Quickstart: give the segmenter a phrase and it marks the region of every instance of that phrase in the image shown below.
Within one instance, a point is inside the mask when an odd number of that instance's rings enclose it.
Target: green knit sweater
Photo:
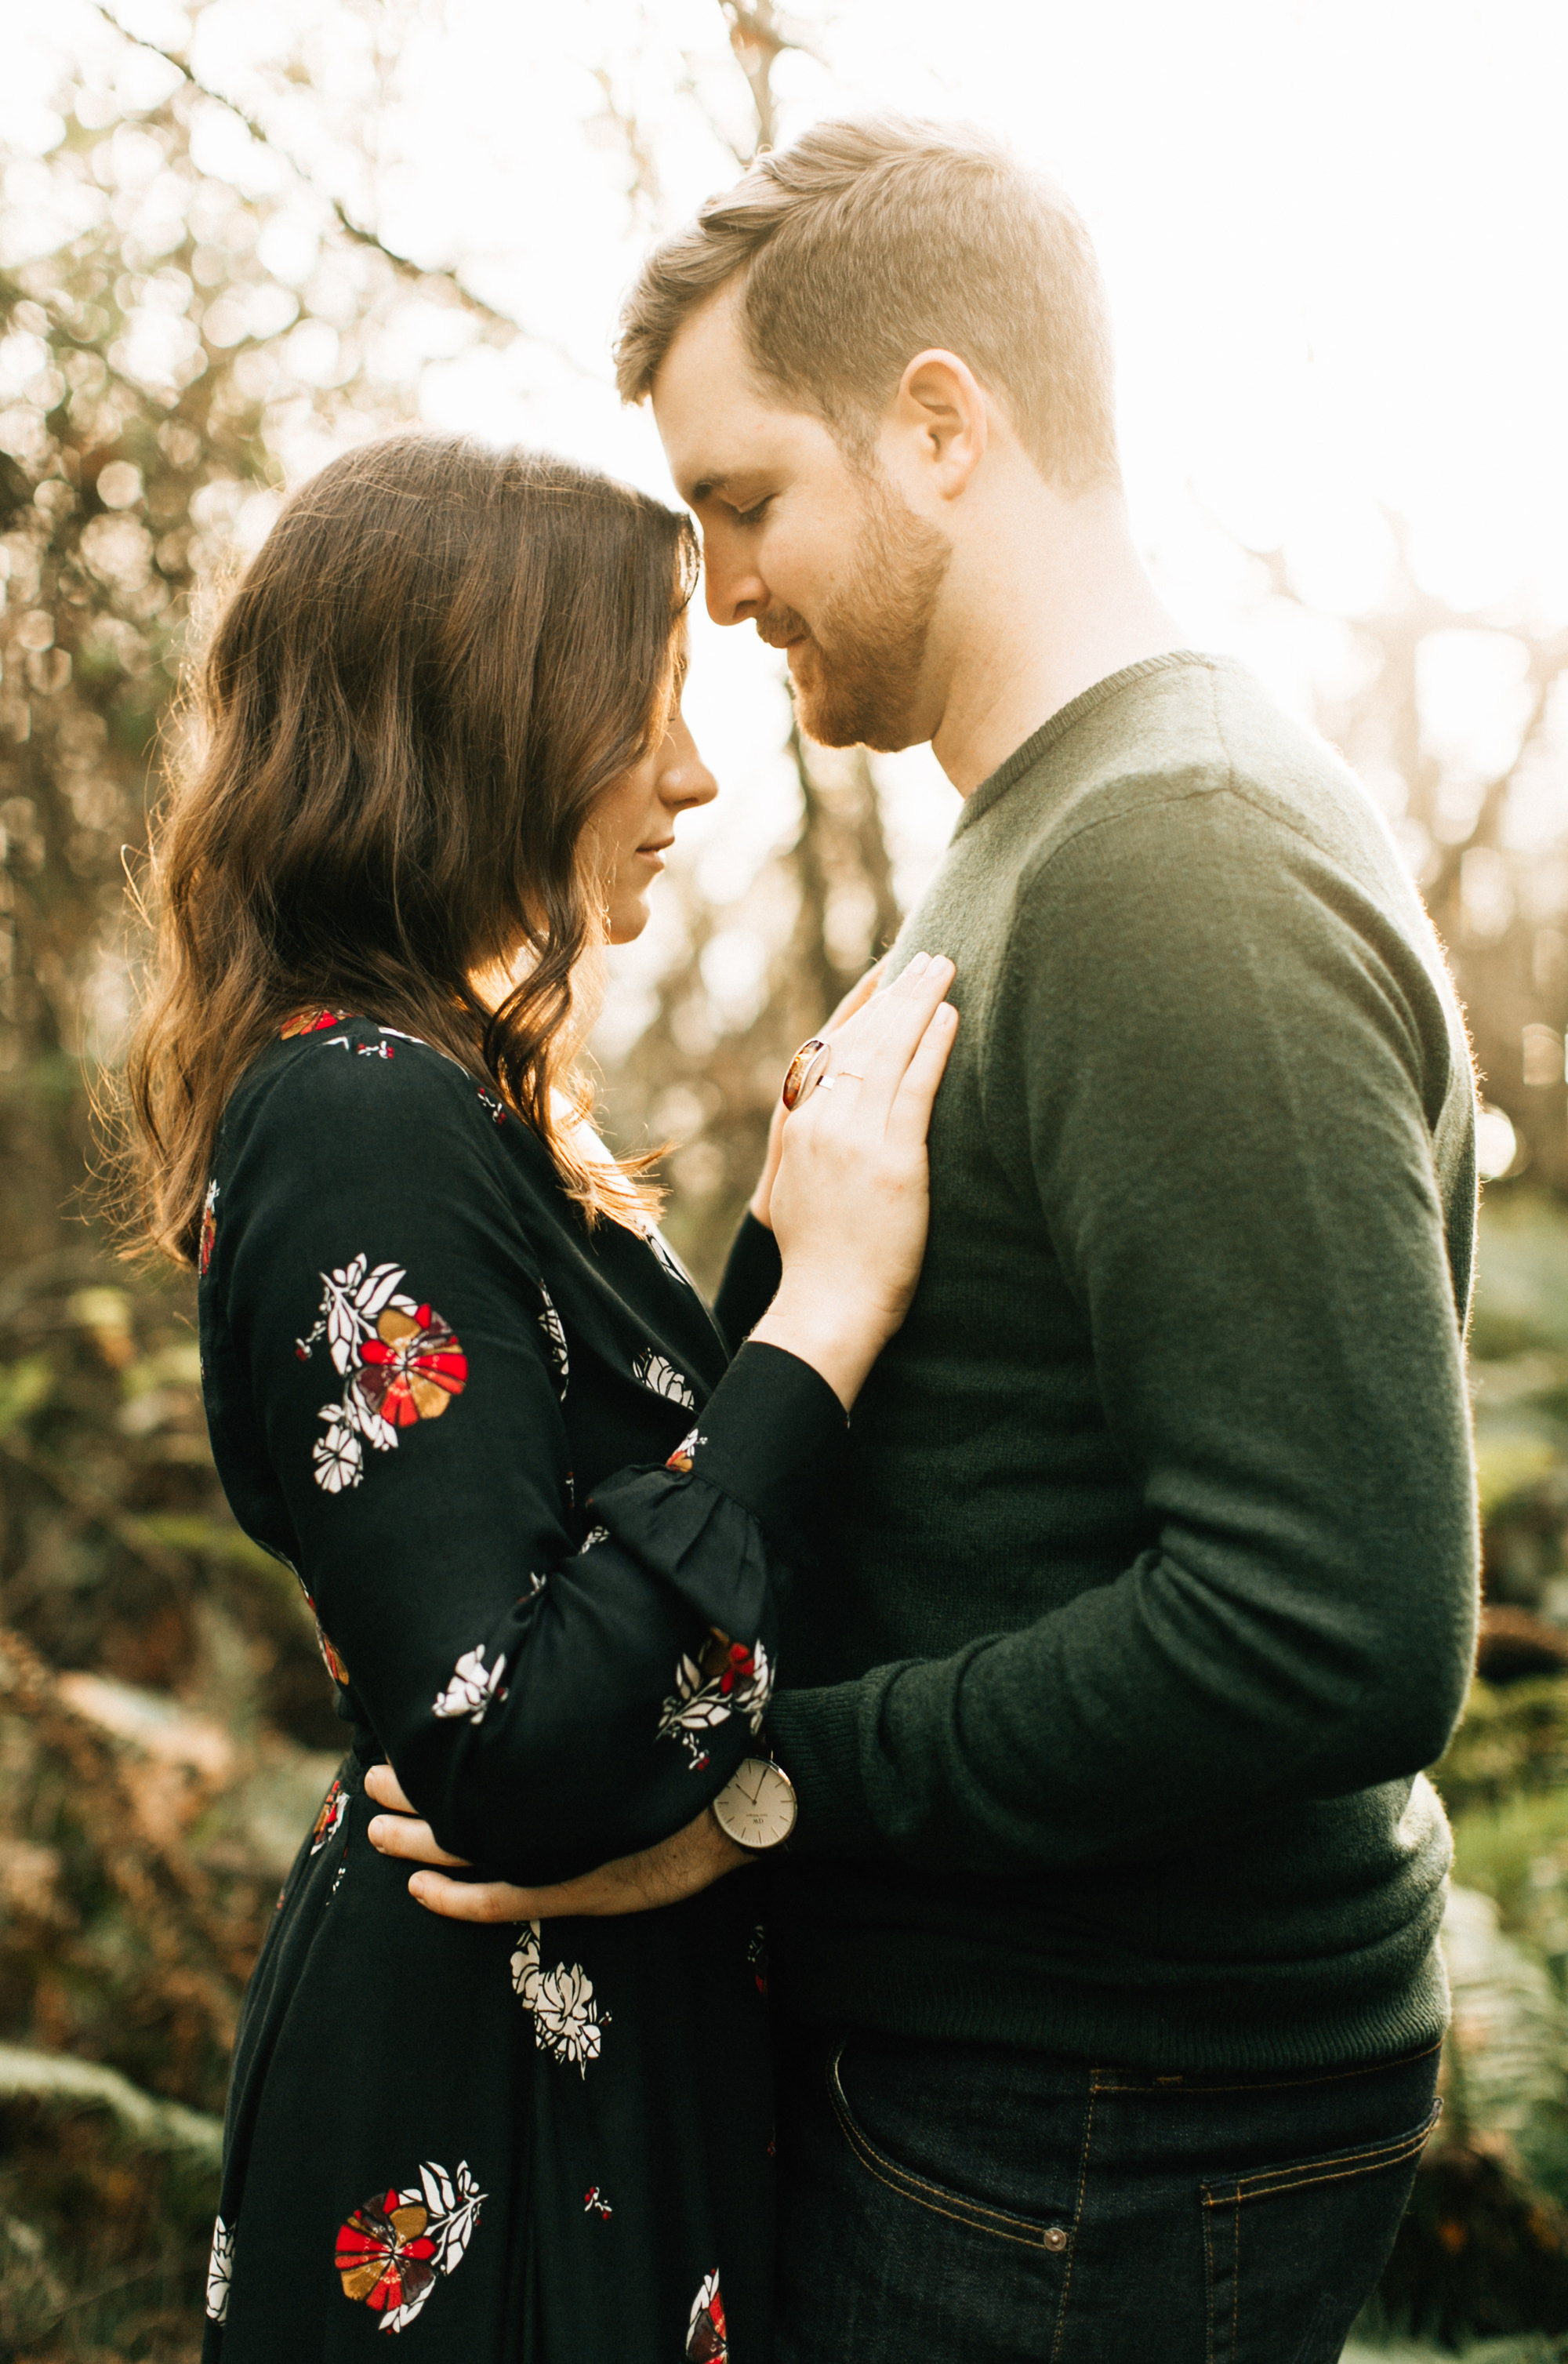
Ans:
[[[1438,944],[1385,825],[1354,777],[1234,663],[1183,652],[1129,667],[1062,710],[967,800],[944,865],[896,947],[950,953],[962,1020],[931,1130],[931,1237],[916,1303],[858,1402],[827,1556],[789,1604],[771,1733],[802,1798],[797,1840],[776,1876],[775,1951],[782,2003],[803,2019],[926,2036],[981,2038],[1153,2067],[1295,2068],[1376,2057],[1436,2039],[1447,2003],[1436,1938],[1451,1845],[1440,1801],[1418,1770],[1442,1752],[1473,1662],[1478,1546],[1462,1352],[1474,1230],[1473,1089],[1465,1032]]]

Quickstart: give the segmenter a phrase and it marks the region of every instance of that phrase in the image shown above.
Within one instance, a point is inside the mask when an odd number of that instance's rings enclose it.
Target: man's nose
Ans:
[[[740,624],[763,613],[768,604],[767,585],[754,566],[746,563],[742,555],[726,547],[726,537],[709,532],[704,536],[705,594],[708,613],[717,625]]]

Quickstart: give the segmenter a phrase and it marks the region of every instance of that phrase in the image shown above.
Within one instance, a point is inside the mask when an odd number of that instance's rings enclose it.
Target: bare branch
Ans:
[[[612,73],[602,64],[591,70],[603,95],[603,118],[618,133],[625,149],[629,168],[628,196],[650,215],[657,217],[663,196],[655,155],[639,117],[617,99]]]
[[[731,49],[746,79],[751,95],[757,128],[753,157],[776,145],[776,106],[772,78],[776,58],[788,50],[813,56],[817,54],[798,26],[780,15],[772,0],[718,0],[728,25]]]
[[[256,142],[281,159],[299,183],[330,209],[342,234],[353,243],[380,254],[403,281],[428,290],[432,285],[447,286],[467,309],[491,328],[506,332],[508,338],[525,334],[520,323],[477,295],[450,268],[422,266],[388,246],[376,233],[356,221],[339,199],[323,188],[296,159],[256,117],[233,99],[200,80],[185,56],[125,27],[104,0],[90,0],[95,9],[121,38],[168,63],[191,89],[223,107],[239,121]]]

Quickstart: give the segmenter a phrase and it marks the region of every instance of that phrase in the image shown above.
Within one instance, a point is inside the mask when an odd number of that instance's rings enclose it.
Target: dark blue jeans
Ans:
[[[780,2303],[774,2364],[1333,2364],[1392,2247],[1424,2141],[1436,2119],[1437,2048],[1383,2064],[1316,2072],[1163,2076],[970,2045],[926,2045],[852,2037],[785,2037],[779,2080]]]

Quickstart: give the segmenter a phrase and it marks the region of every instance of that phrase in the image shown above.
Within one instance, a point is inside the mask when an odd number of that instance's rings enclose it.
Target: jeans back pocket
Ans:
[[[1436,2102],[1424,2120],[1391,2138],[1229,2175],[1209,2175],[1201,2181],[1207,2310],[1206,2364],[1331,2364],[1386,2261],[1407,2204],[1419,2156],[1441,2110]]]

